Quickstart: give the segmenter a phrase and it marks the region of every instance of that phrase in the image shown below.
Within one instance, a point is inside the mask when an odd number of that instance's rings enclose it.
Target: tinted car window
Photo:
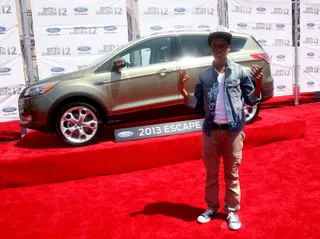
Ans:
[[[180,38],[181,45],[182,51],[182,57],[201,57],[210,56],[212,55],[210,49],[208,45],[208,36],[206,35],[182,35]]]
[[[233,37],[231,41],[230,50],[230,52],[234,52],[242,50],[245,45],[247,41],[247,38]]]

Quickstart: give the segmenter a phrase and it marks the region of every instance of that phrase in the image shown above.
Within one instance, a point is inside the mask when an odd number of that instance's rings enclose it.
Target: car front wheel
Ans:
[[[260,103],[254,106],[252,106],[245,104],[244,107],[244,113],[246,121],[246,124],[249,124],[255,121],[259,114],[260,110]]]
[[[79,102],[73,102],[69,103],[60,109],[57,115],[56,125],[55,126],[57,135],[66,143],[70,145],[77,146],[82,146],[91,144],[97,141],[99,133],[103,130],[103,126],[100,114],[93,106],[87,103]]]

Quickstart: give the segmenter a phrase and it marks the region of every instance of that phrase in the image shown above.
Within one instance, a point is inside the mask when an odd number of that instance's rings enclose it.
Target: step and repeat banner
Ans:
[[[311,92],[320,91],[320,0],[300,0],[300,7],[300,40],[301,44],[300,45],[300,86],[301,84],[300,92]]]
[[[252,34],[269,55],[271,63],[271,69],[274,80],[275,91],[275,96],[288,95],[292,95],[292,84],[294,80],[294,51],[292,39],[292,4],[291,0],[228,0],[228,10],[229,28],[234,31]]]
[[[63,0],[32,0],[32,10],[37,58],[39,75],[40,80],[57,75],[84,69],[95,61],[103,57],[124,44],[128,42],[128,25],[126,5],[126,0],[94,0],[90,1],[84,0],[69,1]]]
[[[217,3],[218,0],[177,0],[173,1],[153,0],[138,0],[140,28],[140,36],[144,36],[161,31],[180,30],[194,28],[212,28],[218,26]]]
[[[2,122],[19,119],[18,104],[18,98],[25,86],[25,82],[23,66],[23,59],[21,50],[18,24],[17,17],[16,0],[0,0],[0,122]]]

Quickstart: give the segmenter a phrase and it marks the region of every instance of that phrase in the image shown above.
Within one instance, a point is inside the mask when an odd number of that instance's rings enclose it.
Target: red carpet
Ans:
[[[4,190],[0,191],[0,238],[10,239],[67,238],[113,238],[160,238],[235,238],[239,239],[258,238],[306,238],[310,239],[319,238],[320,232],[319,224],[320,212],[317,207],[320,194],[320,166],[319,162],[320,132],[319,116],[320,104],[307,105],[270,110],[268,112],[305,119],[307,123],[306,137],[300,139],[278,142],[244,151],[244,157],[240,172],[242,189],[242,205],[239,213],[243,226],[237,233],[227,229],[224,213],[220,214],[208,224],[198,225],[195,220],[205,207],[203,199],[204,171],[200,160],[183,163],[160,168],[90,179],[54,184]],[[181,154],[187,148],[179,148]],[[220,195],[223,206],[223,190]]]
[[[112,131],[106,132],[105,142],[86,147],[76,148],[66,148],[65,145],[54,136],[37,132],[28,133],[22,140],[17,143],[13,143],[4,145],[0,145],[0,176],[5,187],[16,187],[58,182],[80,179],[152,168],[198,159],[202,157],[201,142],[201,132],[186,134],[119,143],[114,143],[113,138]],[[305,120],[281,115],[277,112],[267,111],[263,111],[256,122],[247,126],[245,130],[246,135],[245,150],[273,142],[303,137],[305,132]],[[180,148],[184,148],[182,153]]]

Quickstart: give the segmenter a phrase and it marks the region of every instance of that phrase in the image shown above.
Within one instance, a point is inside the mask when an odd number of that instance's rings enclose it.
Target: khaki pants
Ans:
[[[214,211],[218,211],[220,207],[218,193],[219,195],[219,172],[220,158],[222,155],[224,168],[224,179],[226,184],[225,207],[225,212],[237,212],[240,208],[240,187],[238,171],[242,160],[242,150],[245,137],[244,133],[242,131],[232,136],[229,130],[215,129],[210,136],[204,134],[202,135],[203,151],[203,161],[205,166],[206,172],[205,200],[209,208],[213,209]]]

